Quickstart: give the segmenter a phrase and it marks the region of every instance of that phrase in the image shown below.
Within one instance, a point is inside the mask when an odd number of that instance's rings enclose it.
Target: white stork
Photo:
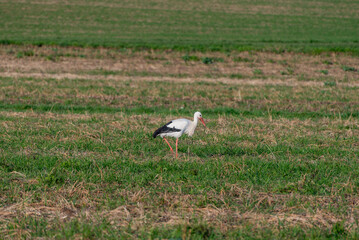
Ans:
[[[170,148],[173,154],[173,150],[171,146],[165,137],[173,137],[177,139],[176,142],[176,159],[178,154],[177,152],[178,146],[178,138],[182,136],[183,134],[184,133],[190,136],[192,136],[193,135],[197,125],[199,119],[203,124],[206,128],[204,121],[200,112],[195,112],[194,115],[194,121],[191,121],[187,119],[179,119],[173,120],[169,122],[163,126],[159,128],[154,132],[153,136],[155,139],[158,135],[164,139]]]

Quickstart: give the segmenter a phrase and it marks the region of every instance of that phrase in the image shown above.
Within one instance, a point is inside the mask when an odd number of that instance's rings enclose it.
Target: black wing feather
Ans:
[[[159,128],[153,133],[153,137],[156,138],[157,136],[158,135],[162,133],[180,132],[182,130],[180,129],[176,129],[175,127],[171,128],[167,126],[173,122],[171,121],[169,122],[163,126]]]

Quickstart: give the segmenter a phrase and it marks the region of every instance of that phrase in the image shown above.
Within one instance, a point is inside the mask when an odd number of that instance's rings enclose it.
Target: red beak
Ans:
[[[202,122],[205,127],[206,127],[206,126],[202,117],[199,118],[201,122]]]

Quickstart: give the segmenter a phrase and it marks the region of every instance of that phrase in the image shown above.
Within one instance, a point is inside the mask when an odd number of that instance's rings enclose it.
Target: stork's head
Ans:
[[[205,126],[206,128],[206,126],[202,117],[202,114],[199,112],[195,112],[194,117],[195,119],[199,119],[203,124]]]

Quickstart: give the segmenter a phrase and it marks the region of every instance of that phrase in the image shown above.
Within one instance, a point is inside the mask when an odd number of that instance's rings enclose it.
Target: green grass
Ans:
[[[101,46],[123,48],[157,48],[206,51],[211,50],[218,50],[222,51],[239,50],[267,49],[279,52],[288,50],[318,53],[325,51],[337,51],[358,53],[358,23],[355,9],[358,9],[358,2],[346,0],[339,3],[329,0],[319,2],[315,1],[289,1],[285,2],[277,1],[242,1],[234,3],[230,1],[223,1],[219,3],[212,1],[172,1],[161,3],[155,1],[119,2],[108,0],[100,3],[88,0],[85,5],[82,1],[73,1],[67,4],[43,1],[30,1],[25,4],[17,1],[1,1],[0,6],[3,10],[0,18],[4,24],[0,25],[0,42],[4,44],[14,43],[19,44],[28,43],[37,45],[90,46],[94,47]]]
[[[349,71],[356,72],[357,70],[353,67],[346,66],[342,66],[342,69],[345,71]]]
[[[353,204],[358,197],[359,176],[358,119],[358,88],[331,84],[320,86],[244,85],[216,82],[158,82],[134,80],[105,80],[100,77],[96,80],[78,79],[25,78],[1,77],[0,132],[0,215],[0,227],[5,236],[57,238],[175,238],[207,239],[264,238],[357,238],[357,231],[352,228],[351,214],[358,216]],[[179,140],[179,158],[175,160],[162,140],[152,138],[153,131],[167,121],[179,117],[191,117],[196,110],[201,110],[209,130],[199,126],[192,138],[184,137]],[[234,99],[240,89],[242,100]]]
[[[233,84],[210,83],[204,82],[189,83],[163,82],[153,82],[113,81],[105,80],[89,81],[85,79],[64,79],[66,80],[27,78],[0,78],[1,93],[4,97],[0,109],[14,109],[21,110],[32,109],[38,111],[71,112],[93,112],[114,113],[120,111],[131,113],[191,114],[195,109],[201,109],[208,116],[220,114],[230,114],[252,116],[268,116],[268,108],[274,117],[326,117],[335,118],[339,113],[343,116],[358,116],[359,103],[358,87],[336,87],[332,84],[327,83],[319,87],[295,87],[270,85],[260,86],[240,86]],[[243,93],[242,101],[238,101],[234,98],[239,90]]]
[[[354,1],[248,1],[134,1],[120,2],[111,0],[58,2],[52,1],[5,1],[0,2],[0,53],[4,66],[0,68],[0,238],[9,239],[235,239],[358,239],[359,165],[359,96],[357,58],[346,54],[320,54],[325,51],[358,53],[358,3]],[[152,137],[153,131],[169,120],[182,117],[192,118],[194,111],[201,111],[208,128],[199,125],[193,137],[182,136],[179,141],[179,159],[173,156],[162,139]],[[318,55],[284,53],[288,51],[304,52]],[[252,50],[268,50],[273,52],[257,52]]]
[[[102,225],[102,221],[108,221],[102,212],[111,211],[120,206],[130,206],[136,203],[131,196],[137,192],[140,196],[138,201],[146,207],[148,221],[157,221],[156,214],[161,214],[161,209],[174,208],[172,215],[187,205],[197,208],[212,206],[222,209],[230,208],[227,216],[229,221],[236,221],[232,211],[263,213],[270,214],[277,209],[281,209],[289,214],[298,214],[304,211],[322,211],[342,218],[348,208],[347,195],[357,196],[359,168],[356,158],[359,152],[355,145],[358,139],[355,135],[350,135],[350,131],[358,132],[357,120],[335,120],[319,119],[315,121],[288,120],[283,118],[270,122],[265,118],[209,117],[206,121],[211,132],[205,133],[201,128],[192,139],[187,138],[181,139],[179,148],[180,158],[176,160],[171,156],[163,142],[158,139],[152,139],[151,134],[158,124],[152,120],[162,118],[153,115],[102,114],[64,114],[23,112],[2,112],[2,131],[7,137],[1,140],[2,149],[0,166],[1,176],[1,190],[6,196],[1,204],[3,207],[18,203],[26,193],[30,193],[24,204],[29,205],[41,202],[46,206],[63,206],[54,202],[58,197],[57,192],[65,194],[66,201],[71,203],[76,211],[86,211],[90,208],[98,209],[97,218],[73,220],[67,224],[51,220],[24,218],[23,221],[32,221],[31,228],[40,223],[51,228],[59,224],[62,228],[45,232],[30,230],[31,236],[72,236],[76,233],[89,234],[104,234],[92,227],[91,221],[95,221],[104,232],[109,228],[113,235],[119,234],[117,228],[109,223]],[[220,229],[206,224],[204,231],[212,236],[223,236]],[[165,237],[174,234],[175,227],[168,232],[160,227],[157,233]],[[274,203],[269,204],[261,200],[263,193],[272,195]],[[264,233],[265,228],[261,228],[261,233],[269,236],[279,234],[274,232]],[[224,236],[231,236],[242,232],[228,231]],[[310,234],[314,229],[304,229],[303,235]],[[193,218],[190,226],[201,219]],[[326,204],[322,205],[320,198],[325,198]],[[244,230],[244,235],[253,234]],[[337,197],[344,201],[338,203]],[[330,229],[318,231],[327,231],[332,234]],[[285,233],[291,228],[284,228]],[[317,203],[312,198],[318,198]],[[146,230],[146,224],[141,229]],[[287,210],[294,206],[294,210]],[[295,198],[302,199],[297,202]]]

